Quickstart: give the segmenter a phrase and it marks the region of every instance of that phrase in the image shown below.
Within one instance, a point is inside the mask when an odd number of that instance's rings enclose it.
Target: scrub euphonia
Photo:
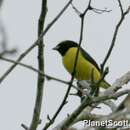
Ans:
[[[98,65],[92,57],[81,47],[80,46],[80,51],[79,51],[77,63],[75,71],[75,75],[74,75],[77,80],[90,80],[91,82],[92,74],[93,72],[93,81],[96,82],[101,78],[101,73],[100,69]],[[64,66],[69,73],[72,74],[72,73],[74,69],[74,65],[77,51],[78,47],[78,44],[76,42],[68,40],[60,42],[56,47],[53,48],[53,49],[58,51],[61,54],[63,63]],[[100,85],[102,88],[106,88],[110,87],[110,84],[108,83],[104,80],[100,83]]]

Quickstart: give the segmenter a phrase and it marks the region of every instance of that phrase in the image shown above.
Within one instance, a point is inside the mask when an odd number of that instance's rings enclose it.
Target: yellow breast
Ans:
[[[92,76],[92,72],[93,73],[93,77],[94,81],[98,81],[100,78],[100,73],[98,69],[91,63],[84,58],[81,53],[80,51],[79,53],[78,59],[77,63],[76,68],[75,78],[79,80],[91,80]],[[77,52],[77,48],[73,47],[74,48],[70,48],[67,52],[63,58],[63,63],[68,72],[72,74],[74,66],[76,54]]]

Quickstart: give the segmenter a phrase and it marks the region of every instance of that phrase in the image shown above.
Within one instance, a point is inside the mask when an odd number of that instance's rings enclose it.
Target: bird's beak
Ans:
[[[54,50],[58,50],[58,49],[57,45],[56,47],[52,48]]]

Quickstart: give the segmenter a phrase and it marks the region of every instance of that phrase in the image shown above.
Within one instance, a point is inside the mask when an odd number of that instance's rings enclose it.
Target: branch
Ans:
[[[55,130],[62,130],[66,128],[67,129],[69,127],[78,121],[85,120],[99,120],[99,119],[101,120],[107,117],[107,118],[110,117],[108,118],[112,117],[111,118],[113,117],[114,118],[116,114],[109,116],[100,115],[90,114],[91,109],[91,107],[89,111],[88,107],[89,108],[88,106],[87,108],[85,107],[86,105],[89,106],[94,103],[101,103],[103,101],[110,99],[114,99],[119,97],[125,94],[128,94],[130,91],[130,90],[124,90],[124,91],[109,95],[97,97],[93,99],[89,102],[87,100],[86,104],[85,101],[83,106],[83,102],[68,118],[67,118],[60,123],[54,128],[52,129]],[[80,115],[78,117],[77,114],[78,110],[82,108],[83,107],[85,108],[84,111],[83,112],[83,108],[81,111],[82,111]],[[69,119],[73,116],[72,115],[76,117],[75,120],[73,117],[73,121]],[[66,124],[66,123],[70,123],[68,124],[67,125]],[[64,128],[65,125],[66,125],[67,126],[65,127]],[[83,114],[84,113],[84,116]],[[72,122],[69,122],[70,121]]]
[[[93,108],[89,106],[85,108],[74,121],[73,124],[74,124],[80,121],[89,120],[97,120],[99,118],[104,117],[102,115],[92,114],[91,115],[91,110],[92,112]]]
[[[65,11],[68,7],[72,1],[73,0],[69,0],[69,1],[63,8],[57,16],[52,20],[41,34],[37,40],[27,49],[21,54],[17,60],[17,62],[21,61],[31,50],[37,46],[42,39],[42,38],[54,24],[61,16]],[[12,71],[17,65],[17,63],[14,64],[2,75],[0,79],[0,83],[7,77],[10,72],[12,72]]]
[[[90,86],[91,83],[88,82],[84,80],[83,81],[79,81],[78,84],[77,84],[79,88],[81,88],[82,89],[82,93],[81,93],[82,95],[80,97],[84,97],[87,96],[91,98],[90,94],[91,88],[90,88],[91,86]],[[109,107],[109,106],[112,111],[115,111],[117,107],[116,106],[114,102],[111,101],[104,101],[103,103]],[[105,92],[100,92],[99,95],[104,95],[104,93],[114,93],[115,91],[112,91],[112,88],[111,91],[107,89],[107,90],[105,90]],[[94,106],[97,106],[98,104]],[[106,91],[108,91],[106,92]],[[99,86],[100,87],[100,86]],[[78,96],[78,95],[77,96]]]
[[[119,21],[116,26],[113,37],[111,43],[111,44],[107,53],[101,65],[101,71],[102,73],[104,71],[104,67],[107,61],[111,54],[115,44],[116,39],[118,32],[119,29],[121,25],[124,20],[126,15],[129,13],[130,9],[130,6],[125,13],[124,11],[123,13],[123,8],[121,3],[120,0],[118,0],[119,5],[121,13],[121,17]]]
[[[52,80],[68,85],[69,83],[70,82],[57,78],[52,76],[44,73],[42,71],[38,70],[35,68],[31,66],[20,62],[14,61],[14,60],[3,57],[0,57],[0,60],[3,60],[7,62],[14,63],[15,65],[15,63],[23,67],[33,71],[37,73],[38,73],[44,77],[46,77],[47,80]],[[73,85],[72,86],[73,88],[79,91],[81,91],[81,89]]]
[[[130,94],[128,94],[122,102],[117,108],[115,111],[123,110],[125,108],[129,109],[129,102]],[[123,76],[120,78],[123,80],[118,79],[117,82],[117,85],[120,86],[118,84],[123,85],[123,84],[127,84],[130,80],[130,71],[128,72]]]
[[[69,127],[77,117],[83,110],[85,107],[90,106],[93,104],[102,102],[106,100],[113,99],[117,99],[119,97],[129,93],[130,91],[130,90],[126,90],[116,93],[102,96],[96,97],[92,98],[94,99],[89,99],[86,97],[80,106],[72,113],[64,123],[61,128],[61,129],[65,129]]]
[[[40,121],[40,117],[42,102],[43,98],[44,84],[44,76],[42,76],[39,72],[38,74],[37,89],[36,99],[34,109],[32,120],[30,125],[29,130],[36,130],[38,126]],[[38,37],[40,36],[44,28],[45,21],[47,10],[47,0],[42,0],[41,14],[40,15],[38,25]],[[39,41],[38,44],[38,70],[44,73],[44,44],[43,39]]]
[[[117,128],[121,128],[118,130],[128,130],[130,129],[126,127],[129,127],[127,125],[129,118],[126,117],[130,114],[130,111],[118,111],[118,112],[110,114],[106,116],[102,115],[95,115],[97,117],[96,119],[95,117],[91,120],[91,115],[93,118],[94,115],[92,114],[90,114],[90,119],[86,119],[88,120],[102,122],[103,121],[110,121],[111,120],[113,124],[115,120],[116,122],[118,121],[121,122],[119,121],[124,121],[127,123],[124,124],[124,128],[122,124],[122,126],[119,125],[115,126],[117,125],[108,127],[107,126],[105,127],[97,127],[96,124],[94,128],[93,126],[93,130],[117,130]],[[83,129],[79,129],[82,130],[90,130],[88,129],[92,130],[92,127],[87,125],[88,124],[86,124]],[[105,124],[108,125],[110,124],[106,122]]]
[[[99,9],[92,7],[92,10],[96,13],[101,14],[107,12],[108,13],[112,11],[113,10],[107,10],[107,8],[103,9]]]
[[[25,124],[21,124],[21,128],[22,126],[25,130],[29,130],[29,129]]]

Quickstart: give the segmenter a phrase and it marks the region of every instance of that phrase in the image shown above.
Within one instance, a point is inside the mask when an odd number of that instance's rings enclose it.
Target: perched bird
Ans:
[[[101,76],[100,68],[99,67],[95,61],[84,49],[80,47],[80,49],[78,54],[77,65],[76,63],[75,73],[74,77],[78,80],[90,80],[90,82],[93,76],[93,81],[95,81],[95,82],[99,80]],[[61,54],[63,63],[64,66],[69,73],[72,74],[73,70],[74,70],[74,66],[76,57],[76,55],[78,48],[78,44],[76,42],[68,40],[60,42],[57,46],[52,49],[55,50],[56,50]],[[110,87],[110,84],[108,83],[104,80],[100,83],[100,85],[102,88],[106,88]]]

